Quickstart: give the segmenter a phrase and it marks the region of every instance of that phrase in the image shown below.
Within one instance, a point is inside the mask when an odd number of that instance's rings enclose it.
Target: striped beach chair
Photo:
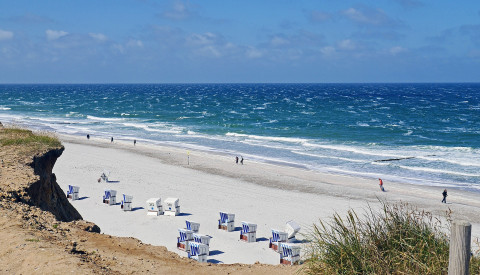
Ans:
[[[200,225],[200,223],[195,222],[187,220],[185,221],[186,223],[186,229],[191,230],[196,233],[198,233]]]
[[[234,223],[235,215],[235,214],[228,213],[224,212],[219,212],[220,214],[220,218],[218,221],[218,229],[226,230],[226,231],[230,232],[234,231],[235,227]]]
[[[281,248],[280,257],[280,264],[292,265],[299,264],[300,262],[300,254],[301,248],[290,243],[280,243]]]
[[[116,203],[116,190],[105,190],[104,193],[103,199],[103,203],[110,205],[115,205]]]
[[[195,242],[191,242],[189,243],[190,249],[188,253],[188,258],[191,258],[196,260],[199,262],[207,262],[207,258],[209,254],[209,246],[206,245],[201,243]]]
[[[193,242],[193,231],[187,229],[179,228],[178,231],[179,233],[179,237],[177,237],[177,248],[184,251],[189,252],[190,248],[189,243],[192,242]]]
[[[79,187],[77,186],[68,185],[67,198],[69,198],[73,200],[78,200],[79,198]]]
[[[272,237],[270,238],[269,247],[270,248],[279,253],[281,253],[281,249],[282,249],[280,245],[282,243],[286,243],[288,240],[288,234],[285,232],[280,231],[275,229],[272,229]]]
[[[240,239],[246,242],[256,242],[256,231],[257,225],[252,223],[242,221],[242,229],[240,235]]]
[[[194,242],[201,243],[206,245],[209,246],[209,244],[211,237],[206,235],[204,235],[197,233],[193,233],[193,238]]]

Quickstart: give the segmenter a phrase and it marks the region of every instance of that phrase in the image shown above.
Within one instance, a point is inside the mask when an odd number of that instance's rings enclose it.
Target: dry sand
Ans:
[[[279,263],[279,255],[267,247],[272,228],[283,229],[286,221],[294,220],[302,226],[301,232],[307,233],[312,224],[320,219],[327,220],[336,212],[342,214],[351,208],[361,211],[370,205],[374,208],[379,205],[379,199],[391,202],[401,201],[409,203],[438,215],[443,215],[448,209],[452,209],[454,218],[472,222],[473,236],[480,236],[480,205],[479,194],[450,189],[446,204],[441,203],[443,188],[383,181],[387,192],[381,192],[378,186],[378,180],[320,173],[297,168],[250,162],[247,158],[244,165],[235,164],[234,157],[206,152],[192,151],[187,156],[187,151],[181,148],[125,143],[127,142],[83,138],[71,136],[59,136],[66,149],[55,165],[54,170],[59,184],[63,190],[68,190],[68,185],[80,186],[80,200],[71,202],[86,220],[96,223],[106,235],[135,237],[145,243],[164,246],[183,257],[186,253],[176,248],[177,228],[185,228],[185,219],[200,222],[200,233],[211,236],[209,263],[259,263],[275,264]],[[240,231],[227,232],[216,229],[220,211],[234,213],[237,227],[241,227],[241,220],[258,224],[256,244],[239,241]],[[179,197],[182,215],[174,217],[168,216],[146,216],[146,199],[160,197],[163,201],[169,197]],[[102,196],[105,189],[117,190],[117,201],[124,194],[133,195],[134,212],[123,212],[119,206],[109,206],[102,203]],[[119,182],[97,183],[103,170],[111,171],[110,180]],[[305,237],[298,234],[297,239],[301,240]]]

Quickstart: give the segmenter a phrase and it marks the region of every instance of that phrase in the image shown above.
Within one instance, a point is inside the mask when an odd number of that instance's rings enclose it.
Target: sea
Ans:
[[[33,129],[86,137],[87,133],[93,137],[128,141],[151,145],[166,145],[195,150],[231,155],[233,164],[235,156],[243,156],[246,165],[250,161],[265,162],[323,172],[367,178],[389,180],[421,185],[438,186],[480,192],[480,83],[423,84],[116,84],[0,85],[0,121]]]

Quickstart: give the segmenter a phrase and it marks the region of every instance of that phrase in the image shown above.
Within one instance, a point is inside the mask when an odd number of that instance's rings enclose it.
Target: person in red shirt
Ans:
[[[383,183],[382,179],[379,178],[379,184],[381,191],[385,192],[383,185]]]

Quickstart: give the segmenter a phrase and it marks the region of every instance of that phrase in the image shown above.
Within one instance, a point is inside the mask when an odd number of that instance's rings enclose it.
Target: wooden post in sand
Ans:
[[[457,221],[452,223],[451,230],[450,243],[449,254],[449,258],[448,275],[460,275],[469,274],[469,267],[471,248],[471,224],[468,222]]]

